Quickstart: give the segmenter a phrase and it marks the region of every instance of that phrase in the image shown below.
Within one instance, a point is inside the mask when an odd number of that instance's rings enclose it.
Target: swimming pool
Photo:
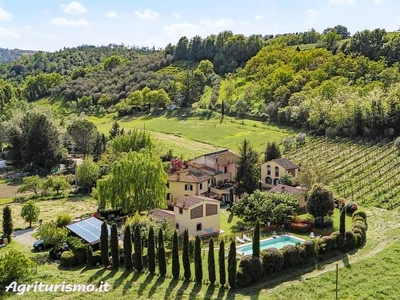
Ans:
[[[278,237],[265,239],[260,241],[260,250],[264,250],[268,248],[275,248],[280,249],[287,245],[295,245],[299,243],[302,243],[306,240],[299,238],[291,236],[283,235]],[[252,243],[250,243],[245,245],[239,246],[236,249],[238,254],[245,255],[251,255],[252,253]]]

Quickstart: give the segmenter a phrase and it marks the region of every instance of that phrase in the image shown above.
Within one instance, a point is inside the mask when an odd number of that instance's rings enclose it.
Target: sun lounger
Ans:
[[[236,242],[241,243],[241,244],[245,243],[245,241],[239,237],[236,237]]]
[[[251,238],[246,235],[243,235],[243,240],[246,242],[250,242],[253,240]]]
[[[310,238],[315,238],[316,236],[315,237],[314,232],[311,232],[309,235]]]

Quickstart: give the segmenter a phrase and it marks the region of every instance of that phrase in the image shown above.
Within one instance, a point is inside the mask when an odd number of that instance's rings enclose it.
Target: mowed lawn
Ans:
[[[221,123],[219,118],[201,119],[203,118],[170,118],[163,116],[149,118],[143,117],[117,120],[125,130],[134,129],[143,129],[162,134],[155,134],[167,147],[169,146],[174,150],[174,154],[186,156],[187,152],[197,155],[223,148],[228,148],[235,152],[238,152],[238,145],[245,139],[249,140],[251,144],[260,154],[264,152],[268,142],[274,141],[279,142],[290,134],[294,134],[294,132],[288,132],[286,129],[256,121],[248,120],[239,120],[231,118],[225,118]],[[109,115],[101,118],[90,116],[89,120],[95,123],[99,130],[104,133],[108,133],[114,120]],[[196,149],[192,149],[194,144]],[[168,142],[171,138],[171,143]],[[203,145],[210,145],[208,147]]]

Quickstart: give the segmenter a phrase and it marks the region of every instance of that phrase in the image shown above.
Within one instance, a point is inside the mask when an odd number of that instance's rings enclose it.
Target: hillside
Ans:
[[[28,56],[32,55],[37,51],[28,50],[14,49],[0,48],[0,63],[6,63],[14,61],[19,59],[24,56]]]

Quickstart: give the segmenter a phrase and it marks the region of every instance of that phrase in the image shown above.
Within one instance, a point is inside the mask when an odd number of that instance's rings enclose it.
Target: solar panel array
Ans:
[[[94,217],[90,217],[90,218],[68,225],[67,226],[68,229],[86,241],[91,244],[96,244],[100,242],[101,228],[101,227],[103,223],[102,221]],[[112,228],[108,225],[107,224],[108,234],[109,236]]]

